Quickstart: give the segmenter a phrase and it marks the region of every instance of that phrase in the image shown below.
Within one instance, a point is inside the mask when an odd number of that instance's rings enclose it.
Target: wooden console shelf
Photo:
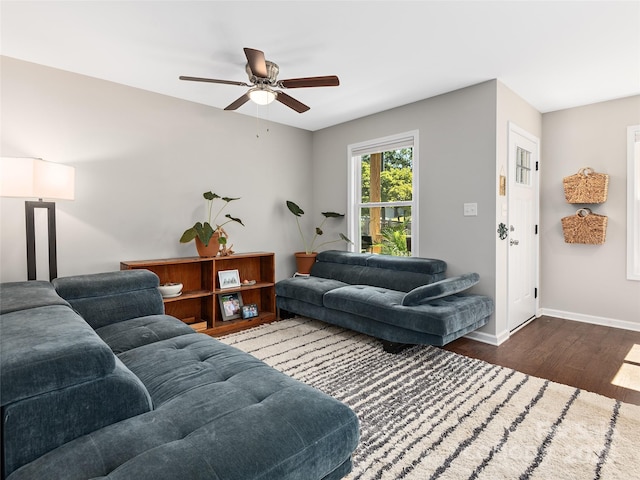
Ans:
[[[164,299],[165,313],[174,316],[189,324],[197,331],[215,336],[234,332],[272,321],[276,319],[275,294],[275,254],[267,252],[238,253],[224,257],[191,257],[121,262],[120,270],[137,269],[147,269],[158,275],[161,284],[168,283],[183,283],[183,293],[177,297]],[[218,295],[240,292],[244,304],[257,304],[259,316],[249,319],[238,319],[223,321]],[[223,289],[219,288],[218,271],[238,270],[241,280],[256,280],[255,284]]]

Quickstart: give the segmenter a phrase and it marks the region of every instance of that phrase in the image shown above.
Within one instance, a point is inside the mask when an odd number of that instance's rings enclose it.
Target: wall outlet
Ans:
[[[464,203],[463,209],[464,215],[465,216],[477,216],[477,203]]]

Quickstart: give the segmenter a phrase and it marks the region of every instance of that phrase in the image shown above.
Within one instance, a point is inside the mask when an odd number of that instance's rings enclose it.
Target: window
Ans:
[[[518,145],[516,153],[516,183],[526,185],[531,185],[531,152],[525,150]]]
[[[627,189],[628,198],[627,205],[627,278],[630,280],[640,280],[640,125],[628,126],[628,144],[627,148],[628,154]]]
[[[418,203],[417,186],[417,162],[418,131],[406,133],[378,139],[349,146],[349,213],[348,217],[349,237],[354,243],[352,247],[354,251],[403,256],[417,255],[417,207]]]

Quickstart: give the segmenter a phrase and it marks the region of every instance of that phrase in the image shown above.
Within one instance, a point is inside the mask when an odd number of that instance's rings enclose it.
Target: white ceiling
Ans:
[[[484,81],[497,78],[542,113],[631,95],[640,94],[640,1],[299,1],[291,2],[267,1],[1,1],[0,9],[2,55],[91,76],[223,109],[246,91],[245,87],[180,81],[179,74],[247,82],[243,46],[265,51],[266,58],[280,65],[280,79],[337,74],[342,82],[339,87],[292,89],[286,92],[312,108],[301,115],[277,102],[259,109],[250,101],[234,113],[255,116],[313,131]]]

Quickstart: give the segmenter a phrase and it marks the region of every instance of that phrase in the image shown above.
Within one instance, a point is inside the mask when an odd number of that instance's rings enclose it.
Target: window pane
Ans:
[[[380,207],[360,208],[361,251],[399,256],[411,256],[411,206],[390,206],[388,207]]]
[[[413,147],[394,150],[363,155],[361,159],[361,203],[412,201],[413,165]]]
[[[531,153],[517,146],[516,161],[516,183],[520,184],[529,185],[531,184]]]

